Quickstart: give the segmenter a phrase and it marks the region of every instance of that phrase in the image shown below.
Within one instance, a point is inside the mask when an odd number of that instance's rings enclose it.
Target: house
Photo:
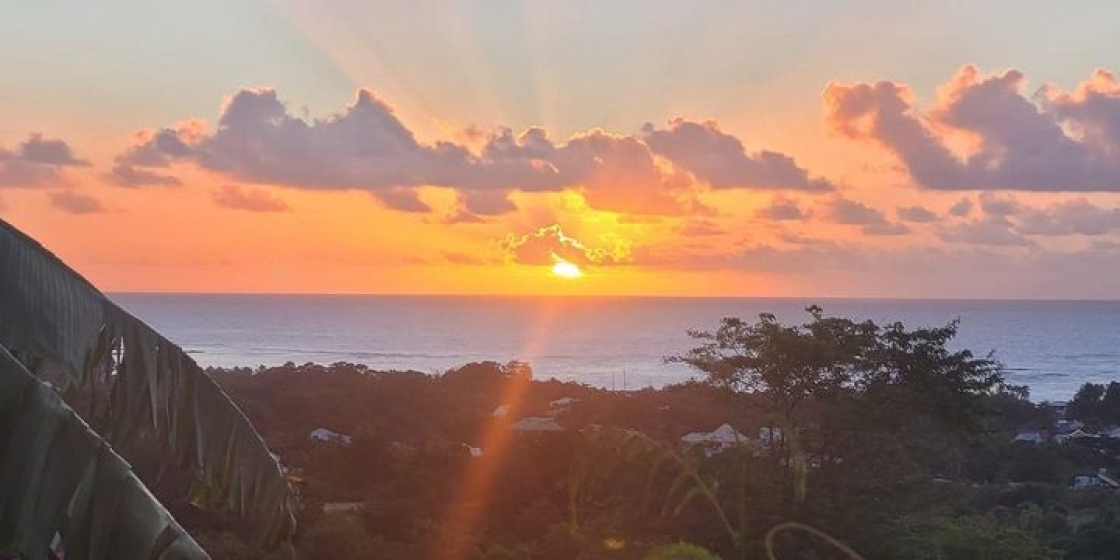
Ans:
[[[1034,444],[1040,444],[1046,442],[1048,438],[1046,432],[1039,430],[1020,430],[1011,441],[1012,443],[1019,442]]]
[[[748,438],[733,428],[730,424],[725,423],[710,432],[695,432],[684,435],[680,440],[682,447],[689,449],[697,448],[703,450],[706,456],[711,456],[734,446],[741,445],[748,443]]]
[[[1096,487],[1114,489],[1120,488],[1120,481],[1114,476],[1108,473],[1106,468],[1101,468],[1095,476],[1085,475],[1075,476],[1071,484],[1071,488],[1080,489],[1091,488]]]
[[[579,399],[570,397],[564,397],[557,399],[550,402],[550,408],[566,408],[574,404],[579,402]]]
[[[1078,429],[1071,433],[1056,435],[1054,438],[1056,442],[1063,444],[1071,442],[1083,442],[1098,438],[1099,436],[1085,432],[1084,430]]]
[[[467,449],[469,453],[471,458],[480,458],[483,454],[482,449],[478,447],[474,447],[466,443],[460,444],[466,449]]]
[[[1103,468],[1100,468],[1097,475],[1097,479],[1101,482],[1100,486],[1105,486],[1114,489],[1120,488],[1120,481],[1114,476],[1108,473],[1107,469]]]
[[[784,440],[782,430],[780,427],[760,427],[758,438],[762,443],[769,444],[779,443]]]
[[[1065,419],[1056,421],[1055,428],[1058,433],[1068,433],[1084,428],[1084,423],[1076,420],[1066,420]]]
[[[1084,475],[1074,476],[1070,486],[1075,489],[1084,489],[1098,486],[1099,480],[1097,477]]]
[[[350,436],[334,432],[324,428],[318,428],[310,432],[310,437],[313,441],[329,443],[334,443],[347,446],[352,445],[354,439]]]
[[[521,433],[530,433],[561,432],[566,430],[558,424],[554,418],[542,416],[536,416],[534,417],[526,417],[519,420],[510,426],[512,430]]]

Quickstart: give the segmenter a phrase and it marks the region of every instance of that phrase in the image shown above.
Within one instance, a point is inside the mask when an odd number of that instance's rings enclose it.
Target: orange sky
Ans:
[[[799,48],[779,47],[788,35],[757,28],[758,37],[742,43],[737,25],[751,14],[727,6],[686,13],[660,4],[629,20],[624,8],[434,7],[428,17],[344,2],[328,13],[301,3],[251,2],[238,8],[257,17],[254,27],[222,22],[202,36],[186,37],[175,22],[208,21],[210,6],[151,13],[150,53],[28,7],[0,29],[0,53],[16,80],[0,87],[0,216],[27,231],[106,291],[413,293],[1112,298],[1120,271],[1120,99],[1120,88],[1106,69],[1111,43],[1100,37],[1062,37],[1078,49],[1050,57],[1012,36],[1011,60],[993,60],[998,41],[979,38],[970,51],[931,54],[920,72],[852,29],[869,25],[843,9],[823,14],[772,12],[775,28],[806,26]],[[947,12],[917,29],[930,41],[950,41],[976,30],[954,27]],[[57,37],[55,49],[14,55],[16,41]],[[578,265],[583,275],[566,279],[551,272],[558,260]],[[918,57],[930,46],[898,43],[898,51]],[[749,50],[774,56],[756,62]]]

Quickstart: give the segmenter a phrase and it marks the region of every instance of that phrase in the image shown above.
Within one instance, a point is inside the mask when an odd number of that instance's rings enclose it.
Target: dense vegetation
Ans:
[[[293,542],[297,558],[632,559],[778,558],[1019,559],[1067,558],[1081,560],[1112,558],[1120,543],[1120,504],[1113,489],[1070,489],[1071,478],[1115,466],[1114,453],[1106,441],[1029,444],[1010,441],[1020,428],[1047,428],[1057,421],[1052,408],[1028,402],[1026,389],[1004,386],[998,362],[948,348],[957,326],[914,330],[828,317],[814,307],[806,325],[786,327],[767,314],[754,322],[728,318],[713,332],[696,332],[697,349],[672,359],[694,365],[700,380],[655,390],[614,392],[576,384],[531,380],[527,364],[476,363],[436,376],[412,372],[376,372],[352,363],[211,371],[247,413],[288,468],[301,493],[300,528]],[[172,511],[216,559],[261,558],[230,521],[171,499]],[[683,434],[709,431],[727,422],[750,440],[705,451],[680,446]],[[519,431],[515,422],[529,415],[552,418],[563,430]],[[1098,398],[1082,398],[1098,416],[1110,414],[1104,389]],[[309,435],[320,427],[353,438],[320,442]],[[165,474],[157,488],[169,498],[178,494],[177,481]]]

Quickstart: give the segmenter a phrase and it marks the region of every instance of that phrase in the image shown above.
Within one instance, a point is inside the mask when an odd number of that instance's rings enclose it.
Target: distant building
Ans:
[[[1114,489],[1120,488],[1120,480],[1109,474],[1105,468],[1101,468],[1095,476],[1091,475],[1083,475],[1075,476],[1071,483],[1071,487],[1077,489],[1082,489],[1100,487]]]
[[[339,444],[348,446],[353,444],[353,438],[350,436],[334,432],[324,428],[318,428],[310,432],[310,438],[314,441]]]
[[[1048,438],[1046,432],[1039,430],[1020,430],[1011,441],[1013,442],[1018,442],[1034,444],[1040,444],[1046,442]]]
[[[1091,434],[1081,429],[1079,429],[1067,434],[1059,434],[1054,437],[1055,441],[1062,444],[1072,442],[1093,440],[1098,438],[1099,436],[1095,434]]]
[[[478,447],[474,447],[466,443],[462,443],[462,446],[467,449],[469,453],[472,458],[477,458],[482,457],[483,453],[482,449]]]
[[[781,443],[784,439],[782,429],[779,427],[766,427],[764,426],[759,429],[758,439],[765,444]]]
[[[1098,472],[1097,477],[1102,483],[1102,485],[1114,489],[1120,488],[1120,480],[1108,473],[1107,469],[1101,467]]]
[[[562,432],[566,429],[558,424],[554,418],[542,416],[537,416],[533,417],[526,417],[519,420],[511,425],[511,429],[517,432],[526,433]]]
[[[502,404],[495,408],[492,413],[492,417],[497,418],[503,418],[507,416],[510,409],[510,405],[506,404]]]
[[[557,399],[550,402],[550,408],[566,408],[574,404],[579,402],[579,399],[571,397],[564,397]]]
[[[710,432],[695,432],[684,435],[680,440],[682,447],[702,449],[706,456],[710,456],[735,446],[747,444],[750,439],[736,430],[729,424],[725,423]]]

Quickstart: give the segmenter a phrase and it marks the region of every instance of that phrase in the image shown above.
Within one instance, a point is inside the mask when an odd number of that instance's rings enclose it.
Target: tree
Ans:
[[[46,556],[57,535],[67,558],[206,558],[205,554],[139,482],[120,455],[159,452],[167,466],[184,469],[195,475],[192,503],[242,513],[256,529],[260,544],[284,541],[294,530],[294,496],[281,470],[250,422],[219,387],[184,351],[120,308],[53,255],[7,223],[0,221],[0,481],[0,555],[16,555],[35,560]]]
[[[769,397],[774,412],[788,424],[792,424],[797,407],[807,399],[828,393],[851,383],[853,375],[875,343],[876,326],[872,322],[858,323],[842,318],[824,318],[821,308],[814,306],[807,309],[814,320],[803,326],[786,326],[779,323],[773,314],[763,312],[754,324],[735,317],[724,318],[715,332],[698,330],[688,331],[691,337],[701,342],[699,346],[681,355],[669,357],[668,361],[688,364],[706,374],[708,383],[736,392],[762,392]]]
[[[1091,421],[1097,420],[1101,417],[1102,409],[1102,402],[1106,392],[1106,388],[1103,384],[1085,383],[1078,390],[1071,401],[1067,404],[1067,416],[1073,419]]]

